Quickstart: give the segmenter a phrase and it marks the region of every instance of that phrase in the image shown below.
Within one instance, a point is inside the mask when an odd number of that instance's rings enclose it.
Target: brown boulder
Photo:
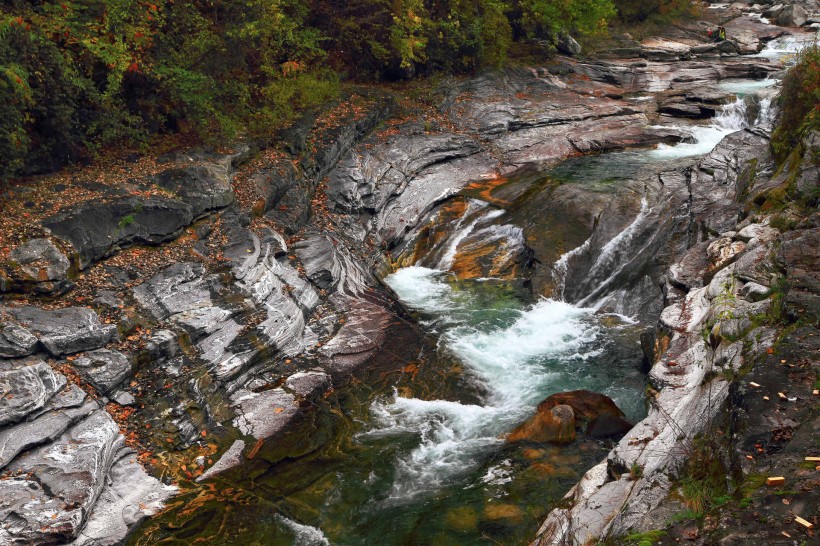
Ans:
[[[565,405],[570,406],[573,410],[576,420],[588,422],[601,415],[609,415],[623,418],[625,415],[610,398],[605,395],[586,390],[577,390],[561,393],[557,393],[550,396],[541,402],[537,407],[538,412],[543,412],[553,407],[560,405]]]
[[[541,410],[540,406],[536,414],[511,432],[507,439],[511,442],[521,441],[540,442],[549,442],[562,444],[574,441],[576,437],[575,426],[575,418],[572,407],[565,405],[555,405],[555,406]]]
[[[554,408],[567,407],[571,408],[573,416],[573,425],[580,431],[590,437],[599,438],[622,436],[633,426],[627,421],[624,414],[610,398],[605,395],[586,390],[578,390],[551,395],[539,404],[536,415],[525,423],[518,427],[510,436],[510,440],[525,439],[532,441],[544,441],[557,442],[550,438],[543,440],[538,438],[554,435],[556,417],[553,412]],[[570,437],[565,434],[562,438]]]

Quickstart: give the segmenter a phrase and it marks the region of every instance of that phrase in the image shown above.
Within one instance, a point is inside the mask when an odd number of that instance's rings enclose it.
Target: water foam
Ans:
[[[294,544],[301,546],[330,546],[331,543],[320,529],[299,523],[281,515],[276,514],[278,521],[290,531],[294,537]]]
[[[746,101],[739,96],[734,102],[723,106],[720,112],[714,117],[708,126],[685,126],[680,128],[691,132],[695,140],[695,143],[681,143],[674,145],[668,145],[660,144],[656,149],[646,152],[649,156],[655,159],[671,159],[705,155],[712,151],[717,144],[727,135],[740,130],[748,126],[746,114]]]
[[[396,474],[390,495],[394,500],[410,498],[420,493],[437,489],[476,467],[490,447],[501,444],[503,435],[524,419],[548,392],[555,392],[568,387],[577,388],[577,378],[568,378],[576,371],[580,362],[600,353],[600,329],[592,320],[590,311],[559,301],[543,300],[525,309],[507,308],[499,311],[503,318],[493,321],[481,320],[487,310],[472,306],[469,298],[460,298],[446,283],[448,276],[439,271],[415,266],[399,270],[385,279],[402,300],[413,308],[435,314],[447,324],[441,338],[445,349],[458,356],[465,365],[467,376],[487,393],[481,405],[442,400],[425,400],[396,396],[374,402],[372,410],[377,426],[362,436],[413,435],[418,437],[418,446],[397,460]]]

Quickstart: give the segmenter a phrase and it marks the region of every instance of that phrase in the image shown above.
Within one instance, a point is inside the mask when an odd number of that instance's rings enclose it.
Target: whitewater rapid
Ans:
[[[362,436],[417,435],[418,446],[396,462],[397,471],[390,497],[396,499],[409,498],[421,493],[438,489],[477,467],[487,449],[504,441],[503,436],[527,417],[547,393],[583,387],[584,379],[576,373],[583,362],[602,353],[605,344],[603,332],[591,310],[552,300],[542,300],[528,307],[511,305],[491,310],[478,306],[469,293],[453,285],[451,276],[443,271],[415,266],[402,269],[384,279],[406,305],[429,316],[427,326],[441,332],[442,349],[454,355],[464,364],[467,377],[485,394],[481,405],[463,404],[455,401],[408,398],[396,394],[391,398],[377,400],[371,407],[377,425]]]

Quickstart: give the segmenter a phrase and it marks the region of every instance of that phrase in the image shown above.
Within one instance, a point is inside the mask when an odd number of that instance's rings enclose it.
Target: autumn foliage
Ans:
[[[116,144],[147,145],[152,134],[181,133],[216,139],[238,135],[268,134],[301,113],[337,96],[339,80],[376,80],[408,78],[437,71],[464,72],[501,64],[516,41],[555,39],[559,33],[588,34],[604,31],[607,19],[616,13],[611,0],[6,0],[0,3],[0,179],[20,174],[48,171]]]

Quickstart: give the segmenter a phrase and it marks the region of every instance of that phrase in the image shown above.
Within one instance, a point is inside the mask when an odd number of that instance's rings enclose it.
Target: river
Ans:
[[[188,544],[192,543],[290,545],[527,544],[545,516],[587,468],[600,460],[611,447],[611,441],[583,439],[567,447],[507,444],[504,435],[527,418],[546,395],[567,390],[587,389],[609,395],[634,423],[646,414],[639,334],[644,327],[634,317],[605,312],[604,303],[618,288],[612,280],[630,246],[632,233],[647,216],[650,206],[644,199],[632,222],[606,245],[589,270],[594,280],[574,304],[561,301],[567,259],[578,250],[570,249],[555,262],[556,299],[532,298],[508,281],[492,278],[460,280],[449,271],[461,244],[471,235],[515,242],[522,236],[510,223],[512,211],[469,196],[470,214],[454,225],[449,238],[430,256],[387,276],[384,281],[411,312],[430,342],[419,346],[391,345],[391,358],[403,362],[402,375],[381,374],[334,393],[302,427],[274,441],[281,445],[282,458],[273,465],[251,460],[241,472],[215,479],[212,486],[180,495],[166,511],[144,524],[130,542],[136,544]],[[770,124],[770,90],[776,80],[725,81],[718,87],[738,96],[708,123],[680,125],[691,133],[694,141],[642,151],[619,152],[569,159],[542,176],[562,184],[599,185],[601,189],[644,173],[690,163],[709,152],[726,135],[749,126]],[[771,43],[761,56],[783,56],[797,46],[785,38]]]

